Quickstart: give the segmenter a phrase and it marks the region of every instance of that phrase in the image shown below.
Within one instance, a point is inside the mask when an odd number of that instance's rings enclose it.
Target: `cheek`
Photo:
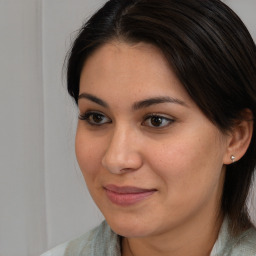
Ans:
[[[86,182],[90,179],[97,175],[97,173],[100,169],[101,158],[102,150],[101,144],[97,142],[97,140],[92,141],[92,137],[84,133],[79,131],[79,128],[76,135],[76,139],[75,146],[77,160],[81,170]]]
[[[193,193],[197,191],[197,188],[202,190],[215,185],[218,181],[222,167],[222,148],[213,138],[210,142],[204,138],[203,132],[199,138],[190,135],[181,138],[177,137],[169,142],[153,145],[154,151],[145,151],[148,155],[147,159],[152,159],[150,162],[150,167],[161,179],[165,184],[167,190],[179,193],[183,191],[185,194],[184,187],[188,193]],[[207,138],[210,136],[204,136]]]
[[[151,159],[150,163],[153,169],[158,172],[168,176],[168,174],[172,175],[180,175],[181,170],[185,171],[187,169],[186,165],[194,158],[194,150],[192,145],[185,139],[179,140],[175,138],[175,139],[166,140],[164,143],[159,143],[157,142],[150,147],[146,147],[144,153],[145,151],[147,155],[147,159]]]

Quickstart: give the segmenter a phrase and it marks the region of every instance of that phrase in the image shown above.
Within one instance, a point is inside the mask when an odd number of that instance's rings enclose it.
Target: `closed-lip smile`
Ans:
[[[122,187],[110,184],[105,186],[104,187],[107,196],[111,202],[117,205],[123,206],[127,206],[132,205],[141,201],[147,198],[153,194],[158,190],[154,189],[146,189],[137,187],[129,186],[122,186]]]

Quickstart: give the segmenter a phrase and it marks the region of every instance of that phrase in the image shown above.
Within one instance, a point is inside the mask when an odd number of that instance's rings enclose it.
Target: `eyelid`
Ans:
[[[146,123],[145,122],[151,118],[156,117],[162,118],[163,119],[167,121],[168,123],[168,124],[161,126],[157,126],[143,125],[145,126],[149,126],[147,127],[159,129],[168,127],[168,126],[174,122],[175,122],[175,118],[168,116],[164,115],[166,114],[154,113],[149,114],[145,115],[145,116],[143,120],[142,125]]]
[[[88,117],[88,116],[93,114],[97,114],[101,115],[106,116],[105,114],[100,111],[91,110],[87,110],[87,111],[82,112],[84,113],[79,113],[79,114],[78,118],[82,120],[83,120]]]
[[[151,128],[158,129],[162,129],[167,127],[177,120],[175,118],[165,114],[155,113],[151,113],[145,115],[142,120],[142,126],[145,126]],[[88,110],[83,113],[84,114],[79,114],[79,119],[85,121],[88,125],[93,126],[102,126],[106,124],[112,123],[112,120],[106,115],[100,111],[90,110]],[[147,124],[147,121],[151,119],[149,118],[159,118],[163,120],[159,125],[149,124]],[[101,117],[97,120],[95,120],[91,119],[92,116],[92,119],[94,114],[97,119],[99,117]],[[102,117],[102,120],[99,119]],[[97,114],[98,116],[97,118],[96,116]]]
[[[81,121],[82,120],[86,121],[89,125],[94,126],[101,126],[105,124],[111,123],[112,122],[110,118],[103,113],[99,111],[94,111],[88,110],[90,111],[87,111],[83,114],[80,113],[78,117]],[[88,119],[93,115],[99,115],[103,117],[104,118],[108,119],[109,121],[101,123],[92,122]]]

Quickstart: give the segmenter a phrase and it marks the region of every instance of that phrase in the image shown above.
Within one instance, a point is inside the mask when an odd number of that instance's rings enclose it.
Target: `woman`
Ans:
[[[235,13],[219,0],[110,0],[84,25],[73,45],[68,60],[67,80],[69,93],[74,99],[80,111],[76,139],[76,153],[79,164],[92,197],[106,219],[100,226],[80,237],[50,251],[44,255],[120,255],[124,256],[161,255],[183,256],[256,255],[256,231],[249,219],[246,202],[256,162],[255,118],[256,112],[256,47],[248,31]]]

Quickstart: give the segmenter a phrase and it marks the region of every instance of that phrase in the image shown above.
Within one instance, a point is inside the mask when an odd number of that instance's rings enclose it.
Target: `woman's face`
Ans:
[[[79,103],[80,117],[78,124],[76,139],[76,152],[78,161],[89,190],[95,202],[114,231],[126,237],[141,237],[158,235],[197,221],[203,221],[218,213],[225,170],[222,163],[228,158],[227,151],[228,138],[219,131],[205,116],[189,96],[180,82],[170,68],[160,51],[151,45],[141,43],[133,45],[114,41],[103,46],[88,58],[81,73]]]

